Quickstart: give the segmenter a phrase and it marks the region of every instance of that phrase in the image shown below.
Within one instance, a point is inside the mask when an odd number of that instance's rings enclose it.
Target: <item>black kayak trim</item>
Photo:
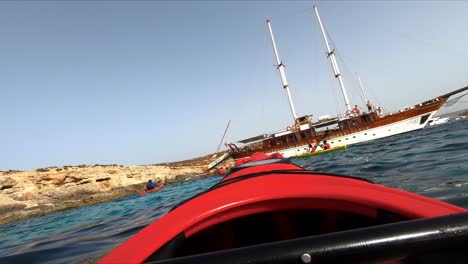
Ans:
[[[405,263],[468,263],[468,212],[437,217],[418,219],[333,233],[269,243],[184,257],[149,262],[145,263],[173,264],[182,263],[269,263],[273,264],[280,263],[349,263],[376,262],[396,260],[401,260]]]

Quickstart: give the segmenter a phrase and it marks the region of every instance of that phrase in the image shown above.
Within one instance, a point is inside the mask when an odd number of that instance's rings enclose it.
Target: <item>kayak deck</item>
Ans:
[[[297,249],[323,245],[335,246],[330,248],[308,248],[318,256],[322,253],[325,260],[337,254],[346,262],[348,257],[356,256],[352,249],[357,245],[364,245],[357,252],[376,250],[381,243],[375,243],[376,239],[389,242],[384,244],[378,260],[387,260],[396,256],[392,254],[398,248],[408,251],[416,247],[405,248],[408,239],[425,249],[435,245],[429,240],[416,243],[414,239],[439,230],[439,246],[449,242],[459,246],[468,244],[468,214],[464,213],[462,219],[443,220],[444,226],[428,224],[427,228],[411,233],[412,227],[395,227],[391,233],[385,232],[389,225],[411,224],[411,220],[443,216],[466,212],[463,208],[415,194],[375,184],[358,178],[308,171],[285,160],[265,160],[241,164],[234,168],[217,184],[208,190],[180,204],[164,216],[145,228],[104,258],[100,263],[137,263],[158,261],[160,263],[295,263],[299,258]],[[399,252],[395,255],[402,258],[409,257],[412,252]],[[370,229],[353,236],[347,233]],[[398,237],[392,236],[398,231],[403,233]],[[415,226],[425,226],[420,223]]]

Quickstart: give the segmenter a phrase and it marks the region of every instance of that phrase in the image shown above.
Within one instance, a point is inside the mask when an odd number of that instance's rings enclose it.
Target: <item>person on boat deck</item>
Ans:
[[[331,148],[330,144],[326,142],[328,141],[326,140],[324,140],[323,143],[323,149],[326,150]]]
[[[368,111],[371,112],[372,112],[372,102],[371,104],[370,100],[368,100],[366,106],[367,104]]]
[[[315,152],[316,148],[311,144],[307,145],[309,146],[309,149],[311,153]]]
[[[149,180],[146,185],[145,189],[146,191],[151,190],[155,188],[156,188],[155,182],[154,184],[152,181],[153,180]]]
[[[361,111],[360,107],[358,105],[354,105],[356,106],[354,107],[352,112],[356,114],[356,115],[360,115]]]
[[[377,106],[377,112],[380,117],[383,113],[383,108],[379,106],[378,108]]]

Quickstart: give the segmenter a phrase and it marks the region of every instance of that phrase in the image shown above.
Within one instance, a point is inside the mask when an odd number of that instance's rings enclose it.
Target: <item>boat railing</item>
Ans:
[[[252,152],[258,150],[262,150],[263,148],[263,143],[261,142],[257,142],[252,144],[247,144],[243,146],[237,146],[236,144],[232,143],[226,144],[231,154],[247,152]]]

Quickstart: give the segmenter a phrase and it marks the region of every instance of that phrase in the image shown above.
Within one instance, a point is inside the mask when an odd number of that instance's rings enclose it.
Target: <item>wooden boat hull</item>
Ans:
[[[137,263],[157,261],[163,263],[293,263],[307,255],[298,255],[314,251],[313,259],[337,260],[334,257],[362,257],[368,257],[367,251],[378,250],[374,260],[384,261],[394,257],[397,250],[399,258],[414,257],[417,246],[422,247],[423,254],[428,254],[426,250],[435,244],[448,246],[447,242],[439,239],[449,239],[451,244],[465,247],[468,240],[468,215],[465,209],[429,198],[376,184],[357,178],[308,171],[284,159],[266,159],[247,162],[235,167],[217,184],[208,190],[178,205],[167,214],[142,230],[102,259],[99,263]],[[455,219],[434,218],[460,213]],[[414,225],[412,219],[424,219]],[[426,236],[437,233],[435,239]],[[313,244],[320,248],[307,248]],[[404,253],[396,249],[413,251]],[[408,247],[406,242],[417,244]],[[297,251],[303,248],[311,251]],[[418,237],[425,238],[417,242]]]

